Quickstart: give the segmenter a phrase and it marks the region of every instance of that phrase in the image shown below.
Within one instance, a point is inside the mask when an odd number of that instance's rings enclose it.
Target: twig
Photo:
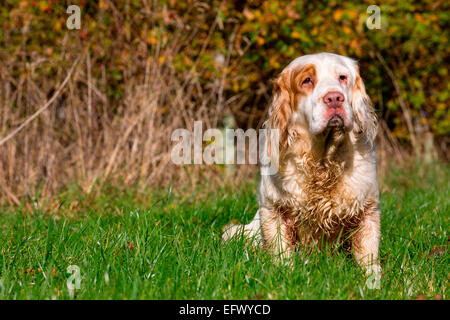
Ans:
[[[4,138],[5,139],[0,140],[0,147],[13,137],[25,127],[30,123],[44,111],[55,101],[59,94],[65,86],[70,78],[79,60],[79,56],[73,64],[66,77],[59,87],[48,102],[37,111],[25,121],[17,128]]]

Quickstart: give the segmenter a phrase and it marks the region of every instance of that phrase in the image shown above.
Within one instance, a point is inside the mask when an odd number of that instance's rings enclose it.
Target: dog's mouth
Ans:
[[[332,115],[328,121],[327,126],[327,127],[332,128],[336,128],[345,126],[344,125],[344,120],[342,116],[336,113]]]

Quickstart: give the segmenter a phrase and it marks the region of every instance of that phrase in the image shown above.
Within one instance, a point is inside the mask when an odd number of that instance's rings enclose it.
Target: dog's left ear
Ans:
[[[367,140],[371,143],[374,141],[377,133],[377,126],[378,124],[374,108],[370,99],[366,92],[365,86],[362,79],[360,75],[358,66],[355,66],[356,70],[356,78],[355,83],[353,89],[351,102],[355,115],[354,126],[353,130],[356,136],[365,136]]]

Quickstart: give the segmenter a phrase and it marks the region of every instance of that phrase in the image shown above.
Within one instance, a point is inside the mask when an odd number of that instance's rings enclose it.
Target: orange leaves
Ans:
[[[300,33],[296,31],[293,31],[291,35],[292,38],[296,39],[300,39],[301,37]]]
[[[356,52],[357,56],[361,56],[362,54],[362,49],[360,43],[357,39],[354,39],[350,41],[350,48],[351,48]]]
[[[265,42],[265,41],[263,37],[258,37],[260,36],[256,37],[256,41],[259,46],[262,46]]]
[[[243,11],[243,14],[246,19],[250,21],[252,21],[254,18],[255,17],[252,11],[247,8],[246,7]]]
[[[345,34],[349,35],[353,33],[353,31],[350,27],[346,26],[344,26],[343,25],[342,30]]]
[[[338,22],[339,20],[340,22],[343,12],[341,9],[338,9],[333,12],[333,17],[334,21]]]
[[[354,20],[356,19],[358,15],[358,11],[354,9],[335,9],[333,13],[333,20],[337,22],[343,20],[343,19],[348,20]]]
[[[149,35],[147,38],[147,43],[153,45],[158,43],[158,39],[154,36],[153,35]]]
[[[281,60],[279,56],[277,55],[273,55],[275,56],[270,57],[269,61],[269,65],[273,68],[275,69],[279,69],[281,67],[280,60]]]
[[[348,19],[353,20],[357,18],[358,14],[357,10],[351,9],[349,11],[348,9],[345,13]]]
[[[296,10],[295,10],[290,6],[289,5],[286,9],[287,16],[291,19],[296,20],[300,18],[300,16]]]

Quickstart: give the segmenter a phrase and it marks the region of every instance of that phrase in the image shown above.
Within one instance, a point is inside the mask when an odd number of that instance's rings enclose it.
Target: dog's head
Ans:
[[[290,133],[289,129],[294,126],[299,126],[309,131],[312,136],[318,136],[328,129],[340,128],[346,133],[353,131],[356,137],[364,136],[370,143],[374,140],[376,133],[376,119],[374,111],[359,72],[357,63],[350,58],[330,53],[317,53],[319,54],[306,55],[293,60],[281,73],[279,77],[274,81],[274,97],[269,113],[271,129],[280,129],[280,143],[289,143]]]

